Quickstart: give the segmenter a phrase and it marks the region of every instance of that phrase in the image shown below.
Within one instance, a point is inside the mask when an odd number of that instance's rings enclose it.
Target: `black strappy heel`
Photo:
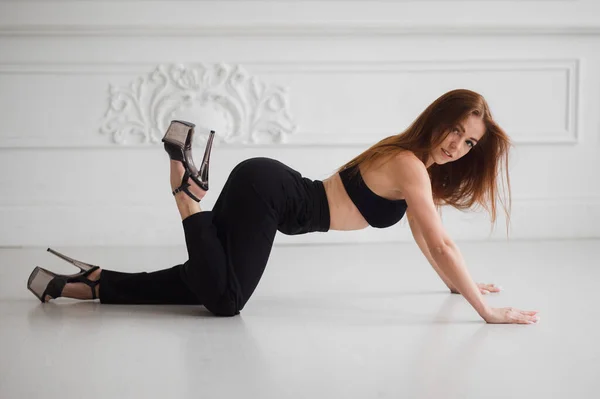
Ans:
[[[197,202],[201,201],[189,191],[190,184],[188,182],[189,177],[204,190],[208,192],[208,178],[210,155],[215,132],[211,130],[200,169],[199,171],[194,164],[192,153],[192,143],[194,132],[195,124],[183,121],[173,120],[162,140],[165,150],[169,155],[170,159],[182,162],[185,168],[185,172],[182,179],[181,185],[172,192],[175,196],[178,192],[183,191],[189,196]]]
[[[95,287],[99,284],[99,280],[91,281],[87,277],[92,273],[101,267],[76,260],[51,249],[47,248],[48,251],[74,265],[80,269],[80,273],[69,275],[62,275],[54,273],[38,266],[33,270],[28,279],[27,287],[42,303],[46,303],[45,298],[48,295],[54,299],[60,297],[64,288],[67,283],[74,283],[79,282],[87,284],[91,288],[92,294],[92,299],[97,299]]]

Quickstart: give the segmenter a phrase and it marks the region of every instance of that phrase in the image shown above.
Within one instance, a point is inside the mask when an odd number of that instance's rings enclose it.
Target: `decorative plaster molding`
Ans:
[[[429,25],[401,26],[385,24],[347,23],[337,26],[329,24],[300,24],[288,25],[265,24],[255,26],[249,25],[232,25],[228,26],[206,25],[173,26],[169,25],[156,26],[134,25],[101,25],[97,26],[68,24],[23,26],[19,25],[0,25],[0,37],[70,37],[75,36],[90,37],[169,37],[173,36],[200,37],[230,36],[235,37],[327,37],[338,36],[345,37],[428,36],[504,36],[508,37],[521,36],[600,36],[600,25],[594,24],[585,26],[575,25],[508,25],[496,24],[455,26],[451,25]]]
[[[580,110],[579,106],[580,86],[580,70],[581,58],[510,59],[506,58],[495,60],[472,60],[467,62],[446,60],[411,61],[393,62],[376,61],[371,63],[357,62],[352,63],[342,62],[322,62],[270,63],[263,66],[255,65],[257,69],[263,74],[292,73],[312,74],[325,73],[332,73],[338,76],[348,72],[356,74],[393,73],[436,73],[450,71],[456,72],[491,71],[513,72],[530,71],[549,72],[560,71],[565,73],[566,94],[564,114],[566,119],[564,125],[545,131],[540,130],[532,132],[519,129],[511,129],[514,143],[532,145],[575,145],[580,143],[579,127]],[[344,143],[340,142],[340,135],[326,130],[312,131],[304,130],[294,140],[294,145],[329,145],[368,146],[372,145],[372,140],[366,140],[364,132],[358,134],[344,133]],[[395,134],[389,131],[385,131],[376,133],[377,137]]]
[[[260,76],[276,76],[280,74],[317,74],[325,72],[339,74],[351,72],[355,74],[394,73],[437,73],[449,71],[537,71],[541,72],[564,71],[566,81],[564,123],[545,130],[537,128],[533,131],[517,127],[511,131],[515,143],[527,145],[577,145],[581,140],[579,132],[582,115],[580,110],[581,82],[580,70],[582,58],[554,58],[508,59],[471,60],[467,62],[444,59],[401,61],[346,62],[319,61],[313,62],[265,61],[237,60],[233,63],[245,65]],[[44,62],[10,63],[0,63],[0,75],[30,75],[47,74],[70,75],[137,75],[140,70],[150,70],[161,62],[151,63],[128,62],[124,63],[83,63],[75,64]],[[289,148],[321,147],[348,148],[364,147],[372,144],[372,138],[392,134],[389,130],[383,131],[369,131],[370,136],[363,131],[343,135],[325,130],[316,130],[306,129],[296,132],[296,125],[290,122],[294,127],[294,135],[284,144]],[[69,134],[68,138],[57,139],[57,134],[32,137],[18,133],[15,129],[15,134],[0,137],[0,149],[17,148],[115,148],[113,143],[91,142],[84,135]],[[161,137],[170,120],[167,116],[161,123],[147,124],[155,127],[154,133],[146,138],[146,133],[141,133],[141,142],[155,142]],[[264,148],[279,147],[282,142],[276,143],[270,136],[268,141],[254,143]],[[216,116],[211,122],[223,123],[223,115],[227,115],[222,109],[216,112],[210,111],[209,115]],[[280,95],[286,107],[277,118],[289,121],[289,117],[285,117],[287,110],[287,93]],[[234,140],[229,143],[228,148],[245,148],[243,140]],[[191,120],[200,125],[205,125],[207,118],[200,119],[192,115]],[[228,132],[219,125],[215,130],[219,136]],[[202,142],[204,134],[199,134],[198,141]],[[149,146],[141,144],[134,147],[144,148]],[[134,148],[133,145],[121,148]],[[222,140],[216,136],[215,141]],[[96,124],[91,129],[96,129]]]
[[[288,135],[295,133],[298,128],[290,115],[288,93],[287,87],[270,86],[249,75],[242,66],[220,63],[209,66],[198,64],[187,66],[176,64],[161,64],[150,74],[136,78],[128,87],[110,86],[110,98],[109,105],[100,129],[101,133],[110,135],[114,143],[122,145],[127,144],[129,139],[135,136],[139,137],[141,143],[159,143],[171,120],[182,119],[191,121],[199,127],[216,131],[215,142],[242,144],[268,144],[285,142]]]
[[[383,3],[387,2],[398,3],[408,3],[415,2],[413,3],[430,2],[439,2],[444,0],[376,0],[372,2],[379,2]],[[523,0],[446,0],[449,3],[461,1],[464,2],[480,2],[484,1],[503,2],[514,2],[525,1]],[[582,0],[524,0],[526,1],[549,2],[576,2]],[[362,0],[319,0],[322,2],[332,2],[336,3],[345,2],[350,3],[364,1]],[[308,2],[314,0],[263,0],[261,1],[284,2]],[[182,0],[185,1],[196,1],[215,2],[219,0]],[[146,0],[120,0],[123,1],[148,1]],[[248,0],[228,0],[231,1],[235,1],[244,2]],[[40,1],[38,0],[27,0],[30,1]],[[69,0],[72,1],[81,1],[79,0]]]

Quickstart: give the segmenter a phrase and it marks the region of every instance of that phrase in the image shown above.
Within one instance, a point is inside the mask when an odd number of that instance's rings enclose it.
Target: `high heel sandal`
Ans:
[[[182,179],[181,185],[172,192],[174,196],[181,190],[197,202],[201,201],[189,191],[190,184],[188,182],[188,178],[190,178],[205,191],[208,191],[208,178],[210,155],[215,132],[211,130],[207,143],[203,159],[199,171],[195,166],[192,155],[192,143],[195,124],[183,121],[173,120],[162,140],[165,149],[169,155],[170,159],[182,162],[185,168],[185,172]]]
[[[99,280],[92,281],[87,278],[90,274],[99,269],[99,266],[92,265],[84,262],[78,261],[49,248],[46,250],[63,259],[79,268],[82,272],[70,275],[62,275],[54,273],[38,266],[34,269],[28,279],[27,287],[43,304],[47,295],[54,299],[60,297],[64,288],[67,283],[74,283],[79,282],[87,284],[91,288],[92,294],[92,299],[97,299],[95,287],[99,284]]]

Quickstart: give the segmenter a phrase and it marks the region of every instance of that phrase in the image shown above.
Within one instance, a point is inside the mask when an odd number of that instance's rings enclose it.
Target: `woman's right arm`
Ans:
[[[419,227],[432,258],[452,284],[473,307],[484,320],[493,323],[527,323],[529,319],[533,320],[533,316],[511,308],[491,308],[485,301],[478,287],[469,274],[464,260],[458,248],[445,231],[440,218],[435,208],[429,176],[423,163],[407,157],[397,158],[397,176],[408,206],[411,210],[411,214]]]

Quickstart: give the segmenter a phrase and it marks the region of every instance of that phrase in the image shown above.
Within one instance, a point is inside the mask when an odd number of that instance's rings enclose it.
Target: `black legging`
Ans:
[[[99,298],[102,303],[123,304],[202,304],[215,315],[228,316],[239,314],[257,286],[268,261],[277,230],[290,236],[316,231],[325,232],[329,230],[330,218],[328,203],[322,181],[302,177],[300,173],[276,160],[268,158],[251,158],[240,163],[233,169],[212,210],[193,214],[182,221],[189,260],[184,263],[164,270],[147,273],[125,273],[103,269],[100,280]]]

